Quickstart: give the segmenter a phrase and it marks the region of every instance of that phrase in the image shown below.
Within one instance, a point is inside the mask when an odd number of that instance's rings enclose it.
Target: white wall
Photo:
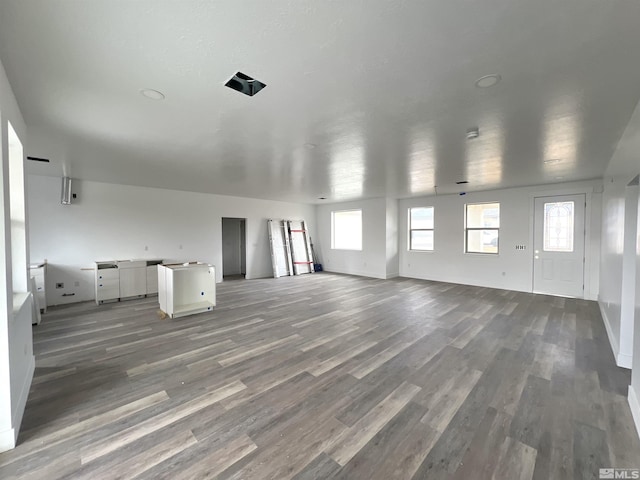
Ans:
[[[535,197],[580,193],[585,193],[587,202],[586,216],[585,263],[585,298],[595,299],[598,291],[599,250],[600,246],[601,180],[528,187],[469,193],[465,195],[444,195],[405,199],[399,202],[399,250],[400,276],[529,292],[533,291],[533,206]],[[464,204],[475,202],[500,202],[500,253],[496,255],[472,254],[464,253]],[[412,252],[408,250],[408,207],[435,206],[435,250],[431,252]],[[526,250],[516,250],[515,245],[526,245]]]
[[[392,278],[399,275],[398,222],[398,201],[393,199],[387,199],[386,202],[386,278]]]
[[[636,240],[635,244],[636,260],[635,299],[634,332],[637,332],[634,336],[634,344],[632,364],[632,381],[629,390],[629,403],[631,408],[637,431],[640,437],[640,334],[636,334],[640,331],[640,228],[636,230]],[[637,208],[638,212],[637,221],[637,225],[640,227],[640,197]]]
[[[313,206],[272,201],[74,180],[74,191],[78,197],[73,205],[60,205],[60,178],[28,175],[28,205],[30,216],[30,251],[33,262],[46,259],[49,263],[46,289],[48,303],[53,305],[94,299],[94,280],[93,261],[100,260],[144,258],[160,258],[181,261],[197,260],[211,263],[216,266],[217,281],[222,281],[222,217],[246,218],[246,237],[247,241],[246,266],[248,279],[273,276],[266,223],[267,218],[306,219],[314,232],[315,212]],[[54,289],[57,282],[63,282],[65,289]],[[74,297],[61,297],[65,293],[75,293]]]
[[[387,198],[377,198],[350,202],[321,205],[317,207],[317,222],[318,240],[314,245],[326,271],[351,274],[379,278],[387,278]],[[341,250],[331,249],[331,211],[362,209],[362,216],[363,230],[362,235],[363,247],[361,251]]]
[[[633,348],[634,331],[640,331],[640,317],[634,314],[637,287],[635,277],[636,273],[632,267],[636,253],[635,237],[637,233],[637,222],[633,221],[632,216],[636,215],[637,187],[631,185],[640,172],[640,102],[636,108],[607,168],[605,175],[603,201],[603,224],[601,266],[601,284],[599,303],[612,348],[618,365],[630,368],[633,363],[633,356],[640,355],[639,348]]]
[[[0,452],[14,447],[20,426],[35,366],[32,345],[31,322],[31,299],[29,294],[18,294],[13,291],[10,187],[8,122],[10,122],[21,143],[25,146],[26,136],[26,128],[3,67],[0,62],[0,133],[1,141],[0,158],[1,162],[0,175],[0,194],[2,198],[3,208],[0,214],[0,240],[3,244],[3,253],[0,257]],[[24,245],[14,245],[14,252],[22,251],[17,267],[26,269],[27,260],[24,236],[21,241]],[[23,200],[14,196],[14,203]],[[21,180],[14,177],[14,183]],[[26,272],[21,276],[26,277]]]

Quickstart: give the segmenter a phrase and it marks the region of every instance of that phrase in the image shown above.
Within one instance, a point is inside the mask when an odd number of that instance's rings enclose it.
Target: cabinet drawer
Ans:
[[[114,280],[119,281],[119,273],[118,269],[101,269],[103,270],[98,270],[96,277],[99,280]]]

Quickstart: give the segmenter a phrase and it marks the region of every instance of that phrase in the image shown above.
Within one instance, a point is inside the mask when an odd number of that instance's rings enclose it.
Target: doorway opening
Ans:
[[[228,218],[222,218],[222,244],[223,266],[223,280],[233,280],[244,279],[246,276],[246,219],[242,218]]]

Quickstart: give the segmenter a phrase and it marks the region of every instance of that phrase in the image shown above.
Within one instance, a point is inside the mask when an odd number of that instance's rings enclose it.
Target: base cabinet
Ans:
[[[160,310],[172,318],[176,318],[203,312],[212,311],[216,303],[215,267],[209,264],[193,263],[174,265],[158,265],[158,290]]]
[[[146,261],[127,260],[129,261],[119,261],[117,262],[119,274],[120,290],[120,298],[126,298],[130,297],[143,296],[147,294],[146,269]]]
[[[96,303],[100,304],[106,301],[111,301],[157,294],[157,265],[163,262],[160,258],[151,260],[132,260],[104,261],[96,262],[95,271],[95,293]]]
[[[46,278],[47,262],[43,263],[33,264],[29,266],[29,270],[30,276],[34,278],[36,290],[35,291],[36,300],[41,312],[46,314],[47,310],[46,289]]]
[[[112,300],[116,300],[120,298],[120,280],[117,262],[96,262],[96,274],[95,293],[96,303],[100,304],[105,301]]]

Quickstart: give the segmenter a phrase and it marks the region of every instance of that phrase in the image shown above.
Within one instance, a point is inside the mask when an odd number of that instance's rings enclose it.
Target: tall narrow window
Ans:
[[[362,210],[347,210],[345,211],[336,211],[332,212],[332,249],[353,250],[362,250]]]
[[[416,251],[430,251],[434,250],[434,207],[417,207],[415,208],[409,208],[409,249]]]
[[[573,236],[574,230],[574,201],[568,201],[562,202],[544,203],[544,225],[543,229],[544,235],[543,250],[551,252],[573,252],[574,248],[574,240]]]
[[[465,215],[465,231],[466,235],[465,244],[467,253],[478,253],[497,254],[499,250],[500,207],[500,203],[480,203],[476,204],[467,204]]]

